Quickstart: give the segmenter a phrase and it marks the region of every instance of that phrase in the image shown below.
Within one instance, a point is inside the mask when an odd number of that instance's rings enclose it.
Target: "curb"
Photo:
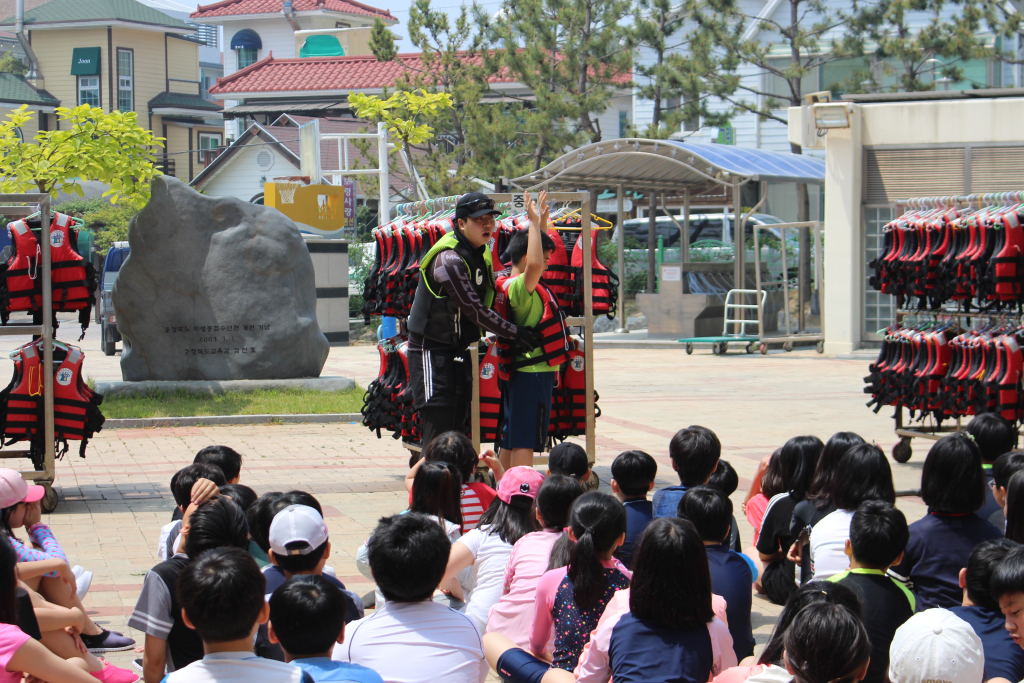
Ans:
[[[230,425],[250,425],[270,423],[303,424],[345,424],[360,423],[363,418],[362,413],[339,413],[335,414],[265,414],[226,416],[201,416],[107,419],[103,426],[108,429],[132,429],[162,427],[207,426]]]
[[[123,396],[138,396],[161,392],[172,393],[178,390],[184,390],[187,394],[204,396],[219,395],[230,392],[249,392],[262,390],[299,389],[322,391],[344,391],[354,387],[355,383],[352,379],[333,376],[276,380],[188,380],[176,381],[96,381],[95,391],[108,397]]]

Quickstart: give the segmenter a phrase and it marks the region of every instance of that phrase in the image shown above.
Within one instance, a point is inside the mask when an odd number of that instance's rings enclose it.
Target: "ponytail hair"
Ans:
[[[866,630],[861,621],[853,612],[844,606],[820,602],[806,607],[797,615],[785,636],[785,658],[787,667],[793,674],[795,683],[854,683],[867,665],[870,654],[870,644]]]
[[[414,478],[410,511],[435,516],[442,525],[444,519],[456,525],[462,525],[461,506],[461,490],[462,478],[458,468],[443,461],[428,461],[421,465]]]
[[[626,532],[626,512],[621,502],[609,495],[594,491],[577,498],[570,514],[570,527],[576,539],[570,550],[567,574],[574,584],[574,598],[579,608],[586,609],[597,603],[605,589],[604,568],[598,555],[611,549],[618,538]]]

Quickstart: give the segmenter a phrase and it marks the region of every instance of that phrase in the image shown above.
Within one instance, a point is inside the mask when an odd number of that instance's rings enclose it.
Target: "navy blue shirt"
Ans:
[[[1005,628],[1005,620],[1001,612],[977,606],[956,606],[949,610],[969,624],[983,643],[985,679],[1004,678],[1010,681],[1019,681],[1024,679],[1024,650],[1014,642],[1011,635]]]
[[[752,632],[751,619],[752,591],[753,576],[750,567],[744,559],[723,544],[706,546],[713,592],[726,600],[728,625],[737,659],[740,660],[753,654],[755,642]]]
[[[627,525],[625,541],[614,553],[615,557],[621,561],[628,568],[632,568],[633,558],[635,547],[643,531],[653,518],[653,503],[645,498],[623,500],[627,518]]]
[[[678,505],[683,496],[690,487],[685,485],[670,486],[656,491],[653,497],[654,518],[671,517],[676,517]]]
[[[654,681],[668,683],[706,683],[710,679],[714,658],[710,634],[706,626],[689,631],[652,625],[626,612],[613,627],[609,647],[609,663],[615,683],[650,683]]]
[[[919,611],[937,607],[948,608],[958,606],[962,603],[963,590],[959,585],[959,569],[966,567],[970,554],[978,543],[1003,537],[1003,532],[975,514],[959,515],[948,515],[931,512],[909,526],[910,535],[902,563],[892,568],[893,572],[912,581]]]

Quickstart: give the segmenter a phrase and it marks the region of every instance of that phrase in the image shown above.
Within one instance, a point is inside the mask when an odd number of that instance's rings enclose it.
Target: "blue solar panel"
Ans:
[[[825,164],[822,159],[801,155],[728,145],[684,142],[680,141],[668,141],[698,156],[711,164],[731,173],[742,176],[753,176],[760,180],[823,183],[825,178]]]

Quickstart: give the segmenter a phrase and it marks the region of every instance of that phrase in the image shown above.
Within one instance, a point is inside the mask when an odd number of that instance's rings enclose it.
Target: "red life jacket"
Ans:
[[[1021,296],[1021,280],[1024,275],[1021,267],[1024,248],[1024,228],[1021,227],[1020,218],[1015,212],[1010,212],[1001,217],[1001,223],[1005,233],[1005,237],[1001,248],[990,261],[990,268],[994,266],[995,284],[994,290],[997,298],[1002,301],[1017,301]]]
[[[480,442],[485,443],[495,443],[499,440],[503,427],[504,412],[502,398],[502,391],[499,381],[499,356],[497,343],[491,343],[485,355],[480,359],[479,374],[480,414]]]
[[[7,224],[13,250],[12,256],[8,259],[4,275],[3,298],[3,324],[7,321],[9,312],[20,311],[33,311],[41,309],[41,284],[38,279],[41,268],[39,261],[41,257],[41,248],[34,234],[23,219]]]
[[[15,370],[11,383],[0,393],[0,399],[5,419],[0,427],[6,445],[22,440],[27,440],[42,432],[43,426],[40,418],[42,407],[43,383],[41,354],[34,343],[30,343],[12,354]]]
[[[554,251],[550,255],[547,267],[541,280],[555,296],[559,306],[566,311],[571,311],[573,302],[573,276],[574,270],[570,264],[569,256],[561,237],[556,230],[551,229],[548,233],[555,245]]]
[[[76,249],[77,232],[71,229],[72,223],[69,216],[56,212],[50,228],[52,297],[54,310],[61,311],[81,310],[90,307],[95,303],[94,294],[95,282],[90,282],[87,272],[86,262]]]
[[[518,361],[513,360],[512,343],[501,338],[496,342],[497,350],[499,375],[501,379],[507,381],[513,371],[545,361],[550,367],[557,367],[568,361],[568,352],[572,347],[569,333],[564,323],[565,316],[552,292],[541,280],[535,290],[542,300],[543,310],[541,319],[535,327],[541,335],[541,347],[544,353],[540,356]],[[508,274],[504,273],[496,278],[496,293],[493,308],[507,320],[511,320],[508,308],[507,288],[512,278]]]
[[[591,234],[592,303],[594,315],[602,313],[606,314],[608,318],[614,318],[618,293],[618,277],[598,261],[595,244],[597,231],[592,229]],[[583,306],[583,234],[577,241],[573,251],[571,265],[574,272],[574,300],[578,305],[578,309],[582,314]]]
[[[569,353],[569,359],[563,371],[561,379],[561,389],[559,393],[559,417],[561,436],[578,436],[586,433],[586,396],[585,357],[577,341]],[[598,397],[595,391],[595,417],[600,417],[600,411],[596,405]]]

